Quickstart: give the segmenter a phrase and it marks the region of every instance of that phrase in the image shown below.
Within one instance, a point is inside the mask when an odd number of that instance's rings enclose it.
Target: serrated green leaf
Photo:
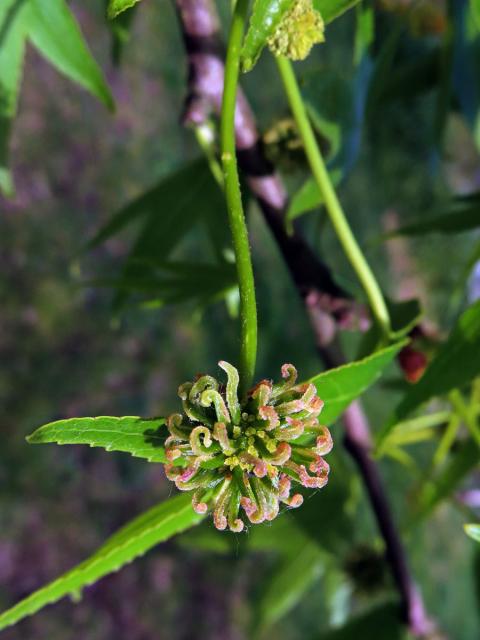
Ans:
[[[61,577],[35,592],[4,613],[0,615],[0,631],[35,613],[49,604],[53,604],[67,595],[77,598],[82,589],[94,583],[106,575],[116,571],[140,556],[159,543],[199,523],[204,517],[195,513],[191,505],[191,497],[187,494],[181,494],[153,508],[130,523],[105,542],[106,543],[88,559]]]
[[[113,109],[114,102],[109,88],[98,65],[87,47],[77,22],[64,0],[30,0],[29,38],[44,57],[62,73],[82,86],[104,103],[108,108]]]
[[[68,444],[87,444],[93,447],[100,447],[110,451],[129,452],[132,456],[146,459],[150,462],[165,462],[164,442],[168,434],[163,418],[148,419],[126,416],[128,417],[91,417],[66,419],[47,424],[37,429],[34,433],[27,437],[27,441],[32,444],[56,443],[61,445]]]
[[[402,618],[400,605],[396,603],[386,603],[377,606],[366,613],[358,616],[350,620],[343,626],[319,637],[317,635],[318,640],[407,640],[407,631],[405,626],[402,622]]]
[[[465,524],[464,527],[465,533],[474,540],[480,543],[480,524]]]
[[[338,417],[351,402],[365,392],[381,375],[385,368],[389,365],[400,350],[406,345],[406,341],[402,341],[378,351],[363,359],[328,371],[310,379],[317,389],[319,397],[324,401],[325,405],[321,415],[322,423],[328,425],[335,421]]]
[[[290,612],[300,601],[309,588],[321,578],[326,555],[316,544],[310,542],[300,547],[292,557],[287,558],[273,574],[269,576],[261,597],[258,607],[257,625],[260,634]]]
[[[141,0],[109,0],[108,9],[108,16],[111,20],[124,11],[132,7]]]
[[[448,339],[442,346],[420,380],[414,385],[409,390],[395,410],[394,414],[383,430],[378,439],[379,446],[396,423],[401,421],[410,413],[424,403],[434,397],[443,395],[454,389],[462,387],[480,374],[480,299],[465,311],[458,320]]]

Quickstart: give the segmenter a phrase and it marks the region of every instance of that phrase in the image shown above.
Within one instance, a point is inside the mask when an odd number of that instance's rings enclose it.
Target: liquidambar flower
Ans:
[[[273,34],[267,40],[269,47],[274,54],[285,56],[293,60],[302,60],[306,58],[314,44],[324,42],[324,22],[319,12],[315,10],[311,0],[295,0],[290,9],[285,13]]]
[[[324,402],[317,396],[315,386],[310,383],[296,385],[297,371],[292,364],[284,364],[281,369],[283,381],[277,384],[264,379],[249,391],[245,400],[240,404],[237,393],[239,378],[237,369],[223,360],[218,364],[226,373],[229,381],[223,386],[212,376],[204,375],[179,387],[179,395],[183,402],[184,414],[173,414],[167,420],[167,426],[170,434],[165,443],[166,456],[169,462],[165,466],[166,475],[181,491],[193,491],[192,503],[197,514],[212,511],[215,528],[241,532],[245,524],[242,516],[254,524],[272,520],[279,514],[280,502],[292,508],[300,506],[304,500],[300,493],[291,494],[292,481],[309,488],[322,488],[328,481],[329,466],[322,457],[330,452],[333,445],[329,430],[317,421]]]

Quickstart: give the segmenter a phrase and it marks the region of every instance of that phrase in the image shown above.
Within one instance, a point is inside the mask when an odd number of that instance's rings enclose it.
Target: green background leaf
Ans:
[[[50,63],[62,73],[85,88],[98,98],[109,108],[113,108],[113,99],[107,84],[100,69],[85,43],[77,22],[64,0],[2,0],[0,8],[0,190],[8,196],[13,195],[13,186],[7,164],[9,136],[16,111],[22,76],[22,68],[26,42],[30,41]]]
[[[296,550],[295,554],[285,560],[273,574],[268,577],[258,605],[258,617],[256,621],[260,634],[286,615],[296,606],[307,591],[321,577],[325,559],[325,555],[314,542],[309,542]]]
[[[318,640],[407,640],[407,633],[405,628],[400,621],[400,605],[393,603],[385,603],[376,607],[364,614],[354,618],[342,627],[319,637],[317,635]]]
[[[191,505],[191,497],[187,494],[181,494],[156,506],[127,525],[113,536],[88,559],[73,569],[44,587],[36,591],[0,616],[0,631],[22,619],[35,613],[47,605],[55,602],[68,595],[77,598],[83,588],[94,583],[109,573],[115,572],[159,543],[186,529],[199,523],[204,517],[195,513]]]
[[[408,414],[433,397],[445,394],[453,389],[461,387],[480,374],[480,299],[465,311],[458,320],[447,341],[440,349],[420,380],[412,386],[396,408],[393,416],[382,432],[379,438],[379,444],[395,424],[405,418]]]
[[[447,234],[464,232],[475,228],[480,227],[480,195],[475,194],[475,196],[454,202],[447,213],[429,217],[396,229],[383,237],[386,239],[399,236],[415,236],[424,235],[432,233],[440,233]]]
[[[77,22],[64,0],[30,0],[31,6],[29,22],[29,39],[45,58],[62,73],[86,89],[109,108],[113,110],[114,102],[108,86],[98,65],[87,47]]]

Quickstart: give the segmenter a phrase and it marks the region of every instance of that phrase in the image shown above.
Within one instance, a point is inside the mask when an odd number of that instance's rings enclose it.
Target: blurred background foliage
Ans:
[[[202,163],[184,169],[200,155],[194,137],[180,125],[186,82],[185,56],[172,3],[148,2],[108,27],[103,3],[90,0],[71,4],[97,61],[105,72],[117,107],[114,115],[58,73],[29,46],[20,101],[10,146],[16,194],[1,201],[0,234],[0,397],[2,437],[0,452],[0,606],[2,610],[83,558],[123,522],[171,493],[160,466],[90,448],[28,448],[24,439],[36,426],[59,418],[80,415],[165,415],[177,408],[176,386],[196,373],[210,371],[216,360],[236,358],[235,289],[227,237],[210,217],[224,215],[221,195]],[[475,3],[383,0],[372,6],[366,2],[327,29],[327,42],[298,67],[304,91],[352,225],[387,293],[393,298],[421,298],[432,333],[445,335],[466,303],[478,296],[480,238],[471,221],[480,221],[479,196],[452,204],[454,198],[480,192],[480,23]],[[332,427],[336,445],[331,483],[301,509],[242,535],[217,533],[208,522],[155,549],[148,556],[90,588],[76,607],[66,601],[4,632],[5,640],[48,638],[82,640],[177,638],[239,639],[260,636],[284,639],[375,637],[372,630],[390,624],[388,638],[400,637],[390,603],[395,596],[382,553],[383,549],[356,471],[341,445],[341,425]],[[478,508],[478,470],[457,478],[430,517],[412,525],[412,513],[427,479],[437,435],[408,448],[409,464],[383,457],[379,462],[426,606],[447,638],[475,640],[479,630],[480,564],[475,544],[463,535],[462,524]],[[269,232],[255,205],[248,207],[258,292],[260,327],[259,377],[273,375],[283,362],[293,361],[305,379],[321,370],[310,325]],[[309,176],[270,57],[264,54],[257,68],[243,79],[272,157],[278,162],[294,199],[304,234],[346,288],[362,297],[314,192],[299,200],[298,192]],[[373,426],[379,431],[407,385],[394,365],[385,378],[363,398]],[[467,231],[405,236],[386,242],[380,237],[396,227],[463,210]],[[86,251],[86,243],[129,204],[130,223]],[[179,242],[154,225],[159,201],[170,215]],[[354,331],[341,336],[347,353],[354,357],[362,337]],[[176,189],[164,192],[175,174]]]

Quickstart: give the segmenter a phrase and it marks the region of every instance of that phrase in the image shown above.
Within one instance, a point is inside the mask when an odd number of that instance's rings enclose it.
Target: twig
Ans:
[[[235,119],[237,153],[240,166],[278,244],[297,288],[304,301],[315,332],[319,351],[328,367],[337,366],[345,361],[334,339],[337,328],[350,320],[355,308],[349,297],[335,282],[327,266],[320,261],[297,231],[290,236],[285,233],[283,220],[288,201],[284,186],[269,161],[265,158],[253,114],[243,94],[239,91]],[[399,536],[377,467],[370,455],[371,443],[369,425],[359,402],[355,402],[344,412],[345,446],[357,464],[364,483],[380,530],[384,539],[387,559],[401,599],[403,618],[413,634],[421,636],[432,631],[432,624],[424,609],[422,599],[410,574],[405,552]],[[211,0],[175,0],[189,63],[189,91],[183,120],[188,125],[200,125],[213,112],[219,113],[223,90],[223,51],[216,8]]]

